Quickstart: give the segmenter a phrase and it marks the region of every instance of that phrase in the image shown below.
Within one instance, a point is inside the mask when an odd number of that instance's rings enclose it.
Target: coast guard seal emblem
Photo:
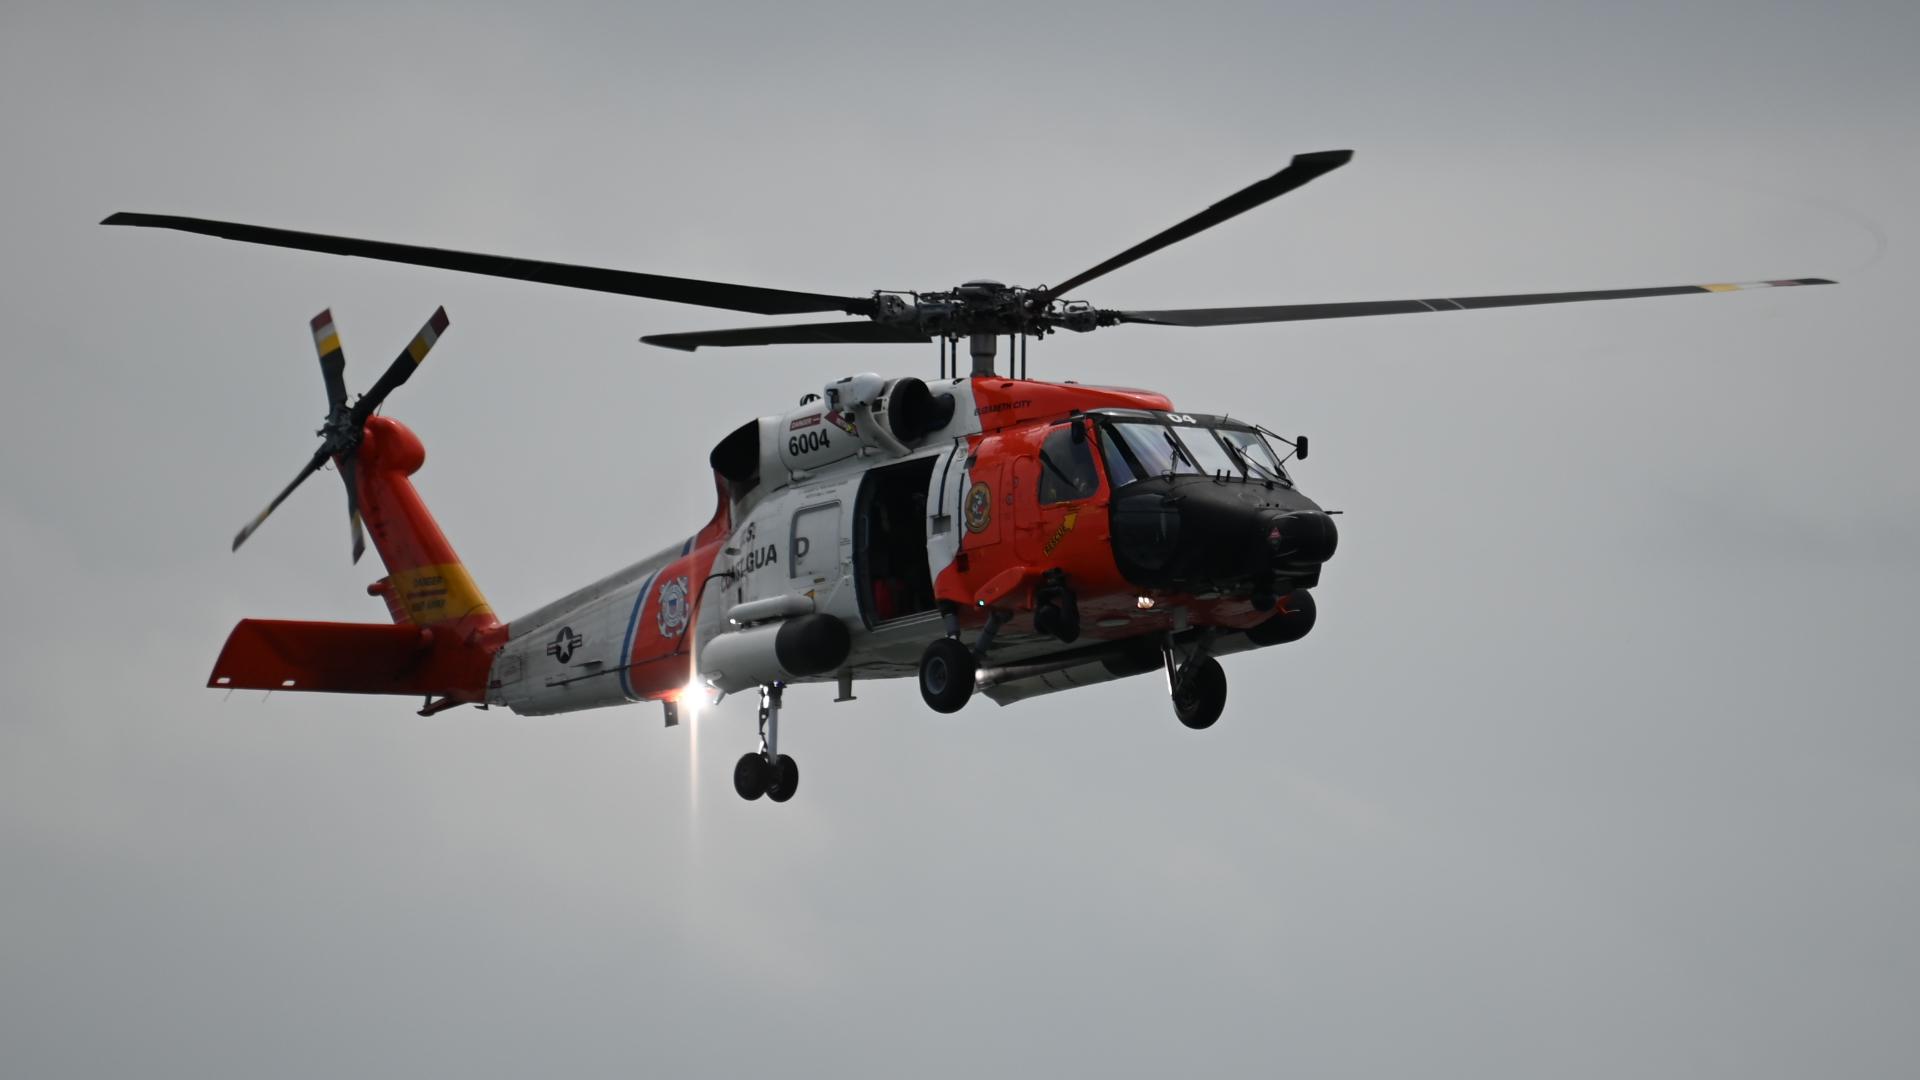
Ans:
[[[964,520],[968,531],[976,534],[985,531],[991,519],[991,491],[985,481],[974,483],[967,495],[964,505]]]
[[[688,577],[682,576],[665,583],[660,587],[657,623],[661,637],[671,637],[678,633],[687,625],[690,615],[688,598],[689,586]]]

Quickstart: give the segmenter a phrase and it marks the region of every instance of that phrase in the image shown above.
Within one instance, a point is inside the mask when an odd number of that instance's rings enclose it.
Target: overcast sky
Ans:
[[[0,1072],[19,1077],[1208,1074],[1399,1077],[1886,1077],[1920,1069],[1919,477],[1913,465],[1920,7],[1890,4],[1150,4],[500,5],[68,5],[0,5],[0,318],[8,353],[0,453]],[[1302,488],[1346,515],[1309,640],[1228,660],[1228,713],[1210,732],[1182,729],[1153,678],[937,717],[906,682],[791,693],[782,742],[805,777],[794,802],[742,804],[727,779],[753,738],[750,700],[673,731],[652,706],[540,719],[464,709],[421,720],[412,700],[213,693],[202,686],[222,638],[240,616],[383,620],[372,560],[353,568],[338,484],[310,483],[236,556],[227,539],[302,464],[324,405],[305,320],[331,305],[361,390],[439,303],[453,321],[427,367],[389,403],[430,448],[418,485],[494,605],[509,617],[684,536],[711,512],[706,450],[730,428],[856,370],[933,374],[935,352],[894,345],[673,354],[637,345],[640,334],[750,324],[754,317],[93,224],[114,210],[180,213],[825,292],[1060,280],[1314,149],[1354,148],[1340,173],[1088,287],[1111,308],[1281,303],[1831,276],[1839,287],[1218,330],[1130,328],[1036,344],[1034,374],[1160,388],[1188,409],[1232,412],[1313,436]]]

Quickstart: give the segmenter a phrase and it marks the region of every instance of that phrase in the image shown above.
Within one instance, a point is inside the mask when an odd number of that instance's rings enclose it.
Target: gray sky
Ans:
[[[724,1075],[767,1064],[790,1076],[1290,1072],[1312,1076],[1885,1077],[1920,1067],[1920,735],[1915,732],[1920,486],[1913,464],[1920,13],[1912,4],[1510,5],[855,5],[506,7],[399,5],[264,15],[257,5],[74,6],[15,2],[0,8],[7,423],[0,427],[0,635],[0,1072],[29,1077]],[[1035,374],[1145,386],[1314,437],[1302,487],[1347,514],[1308,641],[1230,660],[1228,715],[1205,734],[1181,729],[1152,679],[940,718],[904,682],[791,696],[786,739],[805,784],[784,808],[737,801],[726,778],[752,737],[749,701],[672,732],[648,706],[540,720],[461,709],[422,721],[406,700],[215,694],[200,687],[237,617],[383,619],[351,565],[338,485],[311,483],[236,557],[226,539],[305,460],[323,403],[304,320],[331,304],[360,390],[438,303],[454,322],[427,368],[390,403],[430,447],[419,487],[497,608],[510,616],[684,535],[710,511],[705,450],[730,427],[855,370],[933,372],[932,349],[796,348],[683,356],[637,346],[639,334],[750,323],[726,313],[93,225],[114,209],[182,213],[827,292],[1059,280],[1311,150],[1352,146],[1353,166],[1095,285],[1086,297],[1111,307],[1229,305],[1832,275],[1840,288],[1209,331],[1138,328],[1035,345]]]

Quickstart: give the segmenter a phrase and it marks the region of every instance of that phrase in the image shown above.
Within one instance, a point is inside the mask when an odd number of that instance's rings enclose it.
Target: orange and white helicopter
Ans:
[[[1619,290],[1237,308],[1114,311],[1064,297],[1082,285],[1346,165],[1349,150],[1297,155],[1285,169],[1054,287],[1024,288],[977,280],[944,291],[825,295],[494,256],[163,215],[115,213],[104,224],[170,228],[248,242],[421,265],[768,315],[836,311],[859,319],[647,336],[647,343],[678,349],[787,343],[941,343],[938,380],[858,374],[821,387],[788,412],[752,419],[718,441],[709,457],[718,496],[712,518],[679,542],[513,621],[500,621],[408,480],[425,460],[421,442],[405,425],[376,411],[410,376],[449,324],[441,309],[360,399],[349,404],[340,341],[328,312],[312,321],[329,408],[318,448],[293,482],[234,538],[236,549],[297,486],[331,460],[345,481],[356,561],[369,531],[389,574],[368,588],[387,604],[391,625],[243,619],[230,634],[210,677],[210,686],[424,696],[423,715],[466,703],[544,715],[642,701],[664,702],[667,724],[711,693],[760,692],[760,746],[739,758],[733,780],[741,797],[789,800],[798,788],[798,767],[778,746],[783,689],[798,682],[836,683],[845,701],[856,679],[916,676],[927,706],[950,714],[978,693],[1002,703],[1163,670],[1177,718],[1192,729],[1213,725],[1227,700],[1220,656],[1300,640],[1315,624],[1314,588],[1337,543],[1334,519],[1297,487],[1285,464],[1307,457],[1308,444],[1228,416],[1180,411],[1161,393],[1025,379],[1025,344],[1033,337],[1133,323],[1191,327],[1468,309],[1832,283],[1816,278]],[[1008,373],[996,370],[997,340],[1010,338]],[[959,370],[960,341],[969,342],[970,370]]]

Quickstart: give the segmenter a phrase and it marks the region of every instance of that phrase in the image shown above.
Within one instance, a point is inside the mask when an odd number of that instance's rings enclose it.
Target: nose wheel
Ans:
[[[734,785],[738,796],[750,802],[764,795],[775,802],[785,803],[797,792],[799,774],[794,758],[777,752],[778,718],[783,689],[783,684],[775,683],[763,687],[759,712],[760,750],[743,755],[737,762],[734,772]]]

